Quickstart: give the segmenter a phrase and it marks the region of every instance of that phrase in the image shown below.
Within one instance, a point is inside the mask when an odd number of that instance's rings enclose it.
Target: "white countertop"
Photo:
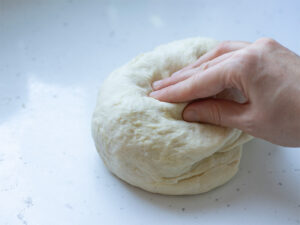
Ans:
[[[178,39],[195,36],[205,36],[223,40],[229,39],[253,41],[262,36],[271,36],[299,54],[300,50],[300,1],[130,1],[36,1],[0,0],[0,225],[92,225],[96,224],[111,225],[129,224],[134,225],[161,224],[183,225],[206,224],[300,224],[300,149],[283,148],[260,140],[255,140],[245,145],[239,173],[227,184],[208,193],[200,195],[172,197],[148,193],[128,185],[114,177],[106,170],[95,149],[90,130],[90,122],[95,103],[97,91],[101,83],[112,70],[120,66],[138,54],[152,49],[157,45]]]

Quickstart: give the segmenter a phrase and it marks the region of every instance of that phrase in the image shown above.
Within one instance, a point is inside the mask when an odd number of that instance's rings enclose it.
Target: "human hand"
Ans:
[[[197,100],[188,104],[183,112],[183,119],[189,122],[201,122],[240,129],[254,136],[259,137],[279,145],[290,146],[300,146],[300,57],[295,54],[272,39],[266,38],[262,38],[253,43],[241,42],[223,42],[213,50],[200,57],[196,62],[176,72],[172,76],[153,83],[153,91],[150,96],[161,101],[170,102],[187,102]],[[211,97],[229,88],[236,88],[245,96],[246,102],[242,104],[232,101],[221,99],[216,99]]]

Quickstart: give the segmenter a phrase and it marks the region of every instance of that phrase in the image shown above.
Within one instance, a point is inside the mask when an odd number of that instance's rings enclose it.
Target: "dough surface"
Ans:
[[[125,65],[111,73],[100,89],[92,122],[92,133],[96,147],[107,168],[114,174],[130,184],[151,192],[172,195],[196,194],[208,191],[226,182],[236,174],[240,160],[242,145],[252,138],[239,130],[198,123],[190,123],[183,121],[181,115],[186,103],[175,104],[162,102],[147,96],[152,90],[151,86],[152,82],[169,76],[174,72],[193,62],[217,44],[215,40],[203,38],[191,38],[173,42],[157,47],[153,51],[140,55]]]

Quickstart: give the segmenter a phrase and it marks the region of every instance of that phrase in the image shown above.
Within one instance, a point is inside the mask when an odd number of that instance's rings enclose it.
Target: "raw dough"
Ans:
[[[140,55],[127,64],[111,73],[101,88],[92,120],[92,134],[98,151],[108,169],[124,181],[148,191],[157,193],[175,195],[196,194],[208,191],[226,182],[236,174],[241,156],[241,145],[252,138],[239,130],[198,123],[189,123],[182,120],[181,114],[186,104],[172,104],[159,101],[147,96],[152,91],[151,82],[170,76],[174,72],[191,63],[216,45],[217,41],[204,38],[190,38],[160,46],[150,52]]]

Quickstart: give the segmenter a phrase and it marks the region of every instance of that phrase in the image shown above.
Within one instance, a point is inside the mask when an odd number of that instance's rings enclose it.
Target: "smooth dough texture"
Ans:
[[[130,184],[151,192],[172,195],[196,194],[208,191],[226,182],[236,174],[240,160],[242,145],[252,138],[239,130],[198,123],[190,123],[183,121],[181,115],[186,103],[176,104],[161,102],[148,96],[152,90],[151,86],[152,82],[169,76],[174,72],[193,62],[217,44],[215,40],[203,38],[191,38],[174,42],[157,47],[153,51],[140,55],[125,65],[111,73],[100,89],[95,111],[92,120],[92,132],[96,147],[107,168],[114,174]]]

